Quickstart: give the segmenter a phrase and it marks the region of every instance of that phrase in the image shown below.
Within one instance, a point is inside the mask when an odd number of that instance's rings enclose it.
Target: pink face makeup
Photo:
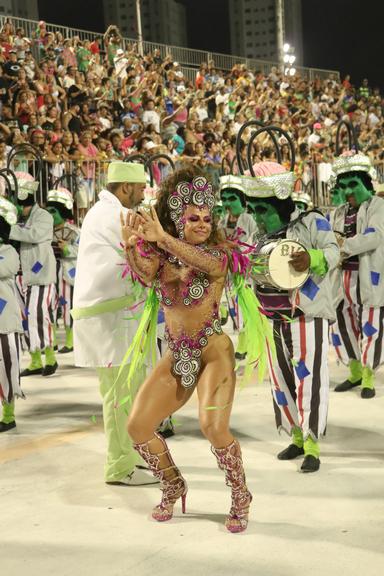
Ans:
[[[186,219],[188,220],[188,221],[193,223],[201,221],[204,223],[210,224],[212,222],[212,218],[209,216],[205,216],[202,218],[197,215],[192,215]]]

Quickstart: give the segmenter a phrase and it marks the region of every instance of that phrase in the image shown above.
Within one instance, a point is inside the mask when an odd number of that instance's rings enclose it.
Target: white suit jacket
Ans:
[[[106,190],[101,190],[98,201],[87,214],[82,225],[77,262],[74,290],[74,308],[84,308],[132,294],[132,283],[128,277],[122,278],[123,267],[125,260],[122,250],[122,242],[120,218],[122,212],[125,216],[127,211],[122,205],[116,196]],[[75,362],[77,366],[90,367],[104,367],[120,365],[137,329],[138,320],[132,317],[140,314],[143,305],[132,311],[124,309],[74,321],[74,340]],[[144,288],[139,302],[144,300],[146,296]]]

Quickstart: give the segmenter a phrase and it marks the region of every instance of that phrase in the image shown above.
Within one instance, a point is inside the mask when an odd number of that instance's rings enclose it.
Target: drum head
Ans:
[[[291,240],[283,240],[282,242],[278,243],[270,253],[269,262],[269,275],[274,284],[280,289],[291,290],[298,288],[306,281],[309,275],[309,270],[302,272],[296,272],[289,262],[294,252],[305,251],[305,248],[298,242]]]

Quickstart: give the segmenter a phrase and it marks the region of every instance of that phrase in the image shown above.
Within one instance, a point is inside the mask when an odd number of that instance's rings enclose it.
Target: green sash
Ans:
[[[125,296],[108,300],[94,305],[83,308],[73,308],[70,313],[74,320],[78,320],[92,317],[100,315],[105,313],[116,312],[125,308],[133,305],[137,300],[137,295],[127,295]]]

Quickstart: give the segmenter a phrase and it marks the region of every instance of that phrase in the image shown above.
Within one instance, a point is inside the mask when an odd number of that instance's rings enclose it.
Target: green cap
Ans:
[[[107,183],[146,183],[146,177],[144,167],[142,164],[134,163],[128,163],[120,161],[114,161],[109,164],[107,176]]]

